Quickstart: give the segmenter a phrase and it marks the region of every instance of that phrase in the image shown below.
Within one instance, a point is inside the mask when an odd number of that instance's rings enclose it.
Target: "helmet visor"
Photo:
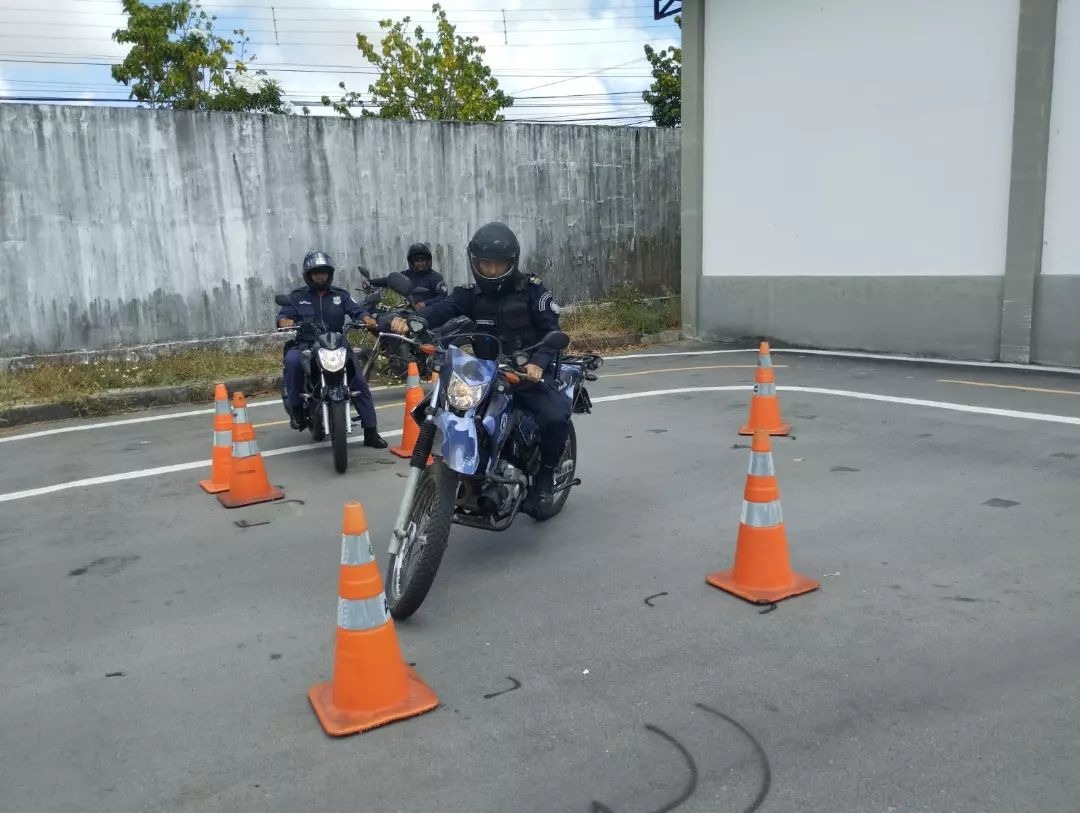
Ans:
[[[511,269],[511,261],[507,259],[474,258],[473,263],[473,267],[477,274],[486,279],[498,279],[508,274]]]

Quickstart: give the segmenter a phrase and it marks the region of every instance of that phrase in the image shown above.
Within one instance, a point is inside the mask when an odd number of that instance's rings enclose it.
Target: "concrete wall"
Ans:
[[[994,359],[998,351],[1010,199],[1010,174],[1020,0],[818,0],[812,4],[796,0],[705,2],[704,240],[698,333],[714,337],[764,336],[810,345]]]
[[[272,327],[274,292],[299,285],[298,263],[309,247],[325,248],[345,272],[338,280],[354,287],[359,263],[379,273],[403,269],[406,246],[419,239],[432,244],[436,268],[456,284],[467,281],[464,247],[472,230],[489,219],[504,219],[523,242],[525,268],[546,279],[560,302],[581,301],[627,281],[652,291],[679,286],[679,134],[666,130],[530,125],[477,125],[165,112],[104,108],[0,105],[0,355],[226,335]]]
[[[1042,272],[1036,287],[1032,357],[1040,363],[1080,366],[1080,0],[1060,0],[1058,8],[1049,144]]]

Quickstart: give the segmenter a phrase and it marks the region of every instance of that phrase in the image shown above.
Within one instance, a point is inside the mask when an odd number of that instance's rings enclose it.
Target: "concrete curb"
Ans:
[[[29,404],[0,409],[0,430],[36,423],[120,413],[142,409],[188,403],[212,404],[215,382],[197,382],[185,385],[110,391],[68,403]],[[571,345],[570,352],[601,352],[633,345],[663,344],[678,341],[681,337],[680,332],[676,330],[653,334],[629,334],[580,340]],[[240,390],[249,396],[280,392],[281,374],[228,379],[225,384],[230,393]],[[375,391],[375,401],[383,400],[383,391]],[[389,391],[394,392],[401,387],[390,386]]]
[[[70,403],[29,404],[15,406],[0,410],[0,428],[9,428],[34,423],[111,414],[139,409],[187,403],[212,403],[215,383],[200,382],[176,386],[107,391],[98,395],[89,396]],[[230,379],[224,382],[230,393],[241,390],[247,395],[254,395],[280,391],[281,375],[260,376]]]

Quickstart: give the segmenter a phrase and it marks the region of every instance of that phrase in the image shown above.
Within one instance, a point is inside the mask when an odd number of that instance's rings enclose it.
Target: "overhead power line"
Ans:
[[[325,64],[314,63],[301,66],[296,63],[267,63],[260,61],[251,64],[251,69],[265,69],[269,71],[289,73],[328,73],[378,75],[378,70],[374,68],[364,68],[353,65]],[[40,54],[21,54],[10,56],[0,56],[0,62],[29,64],[91,66],[110,66],[121,61],[122,56],[105,56],[93,57],[96,61],[80,59],[81,55],[69,55],[61,54],[57,57],[48,58]],[[544,78],[563,77],[569,80],[594,75],[594,73],[568,76],[558,70],[580,70],[578,69],[555,69],[549,68],[527,69],[520,68],[504,70],[492,68],[497,78]],[[604,75],[614,78],[650,78],[652,74],[638,73],[627,73],[615,74],[609,73]]]

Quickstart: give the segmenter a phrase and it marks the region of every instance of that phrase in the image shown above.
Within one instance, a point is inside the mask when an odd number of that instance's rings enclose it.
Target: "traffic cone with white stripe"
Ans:
[[[777,480],[769,433],[759,429],[754,435],[736,547],[734,566],[730,570],[709,574],[706,579],[709,584],[752,602],[765,605],[812,591],[820,587],[818,582],[794,572],[791,568]]]
[[[254,429],[248,417],[246,400],[243,392],[236,392],[233,397],[232,464],[228,491],[218,494],[218,499],[227,509],[283,499],[285,495],[283,491],[270,484],[264,462],[258,446]]]
[[[405,397],[403,427],[400,445],[391,447],[389,451],[396,456],[404,458],[410,458],[415,444],[419,437],[419,426],[412,416],[412,412],[425,396],[425,391],[420,382],[418,366],[415,361],[409,361]],[[433,460],[429,457],[429,465]]]
[[[232,462],[232,433],[233,419],[228,400],[227,389],[223,383],[218,383],[215,388],[215,409],[213,423],[211,473],[210,478],[201,480],[199,484],[207,493],[216,494],[228,490],[230,481]]]
[[[779,400],[776,393],[776,381],[768,342],[761,342],[759,348],[759,357],[755,375],[754,393],[752,397],[748,423],[739,430],[739,435],[753,435],[758,429],[764,429],[772,436],[787,436],[790,432],[791,426],[782,420]]]
[[[371,545],[365,514],[361,502],[348,502],[344,508],[335,653],[331,682],[314,684],[309,690],[308,697],[316,715],[327,734],[334,736],[353,734],[430,711],[439,704],[438,697],[403,659],[393,621],[390,616],[381,578]]]

